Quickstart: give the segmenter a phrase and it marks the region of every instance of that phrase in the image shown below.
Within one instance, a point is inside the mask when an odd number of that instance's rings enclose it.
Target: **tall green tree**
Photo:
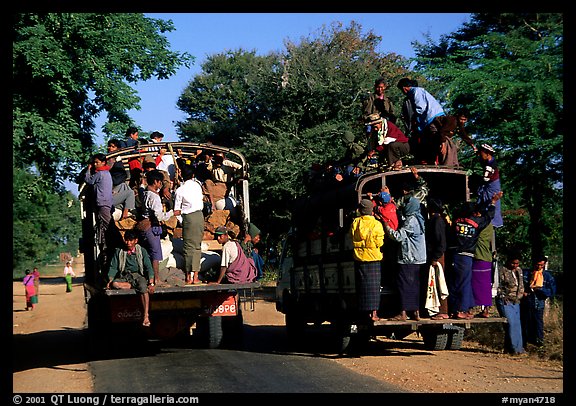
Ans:
[[[94,148],[94,119],[100,113],[108,115],[103,131],[107,134],[122,134],[131,122],[128,111],[139,108],[139,98],[130,84],[152,78],[165,79],[173,75],[182,64],[189,64],[189,55],[171,51],[164,33],[174,30],[173,22],[145,17],[141,14],[48,13],[44,14],[21,13],[13,15],[13,130],[14,163],[21,168],[35,167],[41,175],[60,182],[78,171],[80,163],[84,164]]]
[[[12,207],[13,223],[13,251],[12,255],[14,276],[23,276],[24,269],[50,262],[57,261],[61,252],[69,252],[74,255],[78,251],[80,230],[79,202],[70,192],[61,188],[57,192],[53,190],[53,186],[49,184],[38,175],[15,167],[13,177],[13,194],[14,198]]]
[[[371,32],[363,33],[361,26],[353,21],[347,28],[336,22],[329,26],[324,26],[315,33],[296,42],[285,41],[285,51],[259,56],[253,51],[240,50],[211,56],[202,67],[203,72],[194,79],[181,95],[177,106],[191,118],[179,124],[180,139],[201,141],[209,139],[218,144],[237,148],[245,153],[251,165],[252,210],[254,222],[278,229],[286,228],[291,202],[305,191],[307,175],[313,163],[324,163],[343,156],[345,147],[342,136],[347,129],[353,131],[360,140],[365,129],[360,121],[362,99],[373,91],[374,80],[381,75],[393,82],[407,73],[408,60],[395,54],[381,54],[376,50],[382,38]],[[398,102],[401,93],[395,92],[391,96]]]
[[[415,70],[431,80],[430,85],[446,102],[449,107],[467,106],[471,112],[470,117],[478,139],[491,144],[496,148],[502,174],[502,181],[504,193],[503,208],[507,214],[505,228],[499,233],[507,239],[505,245],[531,251],[532,258],[544,253],[561,255],[562,238],[563,162],[563,15],[551,13],[526,13],[504,14],[481,13],[472,15],[471,21],[452,34],[444,36],[436,43],[429,40],[423,44],[415,43],[417,59]],[[528,237],[523,242],[517,238],[523,234]]]
[[[193,60],[188,54],[171,51],[164,33],[174,30],[173,22],[145,17],[141,14],[44,13],[20,13],[12,15],[13,51],[12,55],[13,145],[13,231],[14,267],[21,270],[23,266],[54,260],[61,251],[77,252],[80,232],[77,199],[63,189],[64,180],[73,180],[94,150],[94,119],[100,114],[106,114],[107,120],[102,131],[109,135],[121,135],[132,121],[128,115],[130,109],[139,109],[139,98],[131,84],[152,78],[167,79],[182,65],[187,65]]]

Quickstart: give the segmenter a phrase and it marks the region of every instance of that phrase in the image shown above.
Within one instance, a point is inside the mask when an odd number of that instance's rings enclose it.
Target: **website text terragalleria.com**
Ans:
[[[90,405],[95,406],[116,405],[137,405],[139,406],[151,404],[199,404],[199,398],[194,396],[151,395],[153,394],[136,396],[130,395],[93,395],[56,394],[52,395],[13,395],[13,405],[27,405],[50,404],[54,406],[67,405]]]

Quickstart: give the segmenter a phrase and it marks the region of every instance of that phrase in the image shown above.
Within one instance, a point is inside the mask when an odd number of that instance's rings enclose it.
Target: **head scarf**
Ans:
[[[421,213],[420,201],[412,195],[408,200],[406,204],[403,208],[403,215],[406,220],[411,216],[414,216],[417,220],[419,224],[421,229],[424,230],[424,219]]]

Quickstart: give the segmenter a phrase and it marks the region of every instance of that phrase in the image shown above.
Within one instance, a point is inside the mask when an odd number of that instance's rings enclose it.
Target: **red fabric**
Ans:
[[[109,171],[110,170],[110,166],[106,165],[104,165],[100,167],[95,169],[95,172],[107,170]]]
[[[388,137],[395,138],[397,143],[398,142],[407,143],[409,140],[401,130],[393,123],[389,121],[388,122],[388,131],[386,135]]]
[[[393,203],[387,203],[382,206],[378,206],[378,212],[384,220],[393,230],[397,230],[398,226],[398,221],[396,207]]]
[[[142,166],[140,160],[137,158],[132,158],[130,159],[129,160],[129,168],[130,170],[137,169],[142,169]]]

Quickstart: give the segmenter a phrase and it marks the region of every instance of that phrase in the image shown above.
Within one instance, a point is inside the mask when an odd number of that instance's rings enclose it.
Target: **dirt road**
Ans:
[[[368,351],[363,356],[335,358],[333,360],[357,372],[398,385],[408,390],[423,393],[523,393],[554,394],[563,392],[563,366],[561,362],[541,361],[533,356],[518,358],[483,349],[465,342],[461,351],[441,351],[433,352],[425,350],[418,337],[412,335],[401,341],[380,338],[369,346]],[[63,279],[46,281],[41,285],[39,303],[34,311],[25,311],[24,289],[21,282],[13,282],[13,313],[14,355],[13,389],[14,393],[90,393],[92,389],[92,377],[82,350],[74,348],[85,323],[85,310],[82,286],[76,282],[71,293],[66,293]],[[245,323],[251,325],[284,325],[283,315],[276,311],[273,301],[257,300],[255,312],[244,312]]]

